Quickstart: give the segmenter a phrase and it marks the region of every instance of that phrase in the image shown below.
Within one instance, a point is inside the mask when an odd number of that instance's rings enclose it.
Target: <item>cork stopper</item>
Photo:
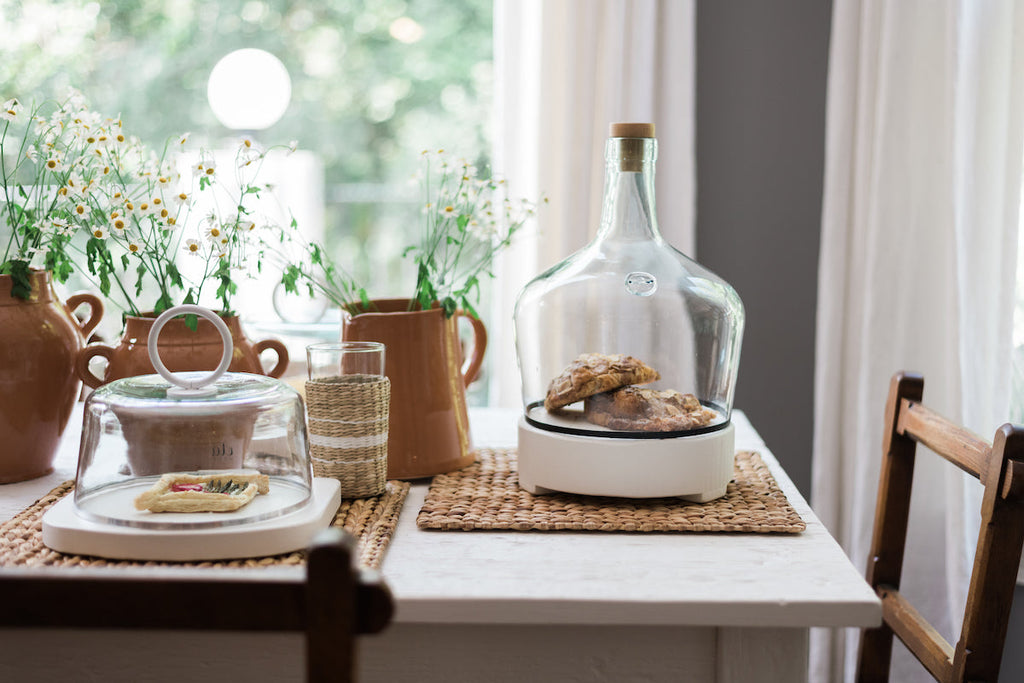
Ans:
[[[618,150],[620,170],[624,172],[641,172],[644,159],[645,142],[655,137],[655,127],[653,123],[611,123],[610,128],[610,138],[624,138],[618,141],[619,146]]]
[[[655,138],[655,125],[652,123],[612,123],[610,126],[610,137],[639,138]]]

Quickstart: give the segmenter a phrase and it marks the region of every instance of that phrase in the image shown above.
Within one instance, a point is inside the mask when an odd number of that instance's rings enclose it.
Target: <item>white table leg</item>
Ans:
[[[717,674],[716,683],[748,683],[752,681],[782,681],[802,683],[807,681],[808,650],[808,628],[722,628],[718,630],[717,643]]]

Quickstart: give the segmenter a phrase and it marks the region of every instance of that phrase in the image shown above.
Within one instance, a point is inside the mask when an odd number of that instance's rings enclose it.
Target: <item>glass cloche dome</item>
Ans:
[[[75,514],[88,521],[142,529],[201,529],[247,524],[284,516],[305,506],[311,499],[313,477],[307,439],[302,398],[296,390],[273,378],[254,374],[224,372],[231,359],[231,344],[227,341],[221,365],[214,373],[198,372],[169,373],[160,361],[155,342],[166,315],[157,319],[150,337],[150,357],[159,373],[114,380],[91,393],[86,402],[74,498]],[[224,324],[213,314],[192,306],[212,320]]]
[[[661,466],[626,477],[636,482],[584,484],[581,469],[596,469],[595,449],[610,455],[611,465],[602,462],[598,470],[615,470],[616,458],[658,452],[678,467],[694,443],[715,443],[731,478],[732,448],[731,412],[739,361],[744,319],[743,304],[730,284],[670,246],[659,234],[654,199],[654,166],[657,148],[653,124],[613,124],[606,146],[606,177],[601,224],[594,241],[528,283],[518,299],[515,311],[516,349],[522,381],[523,419],[520,426],[520,481],[528,489],[629,496],[691,495],[706,499],[725,487],[715,482],[713,491],[690,492],[691,484],[665,482]],[[580,447],[582,460],[570,465],[556,462],[575,447]],[[547,474],[547,468],[557,466],[566,475]],[[689,465],[678,477],[691,480]]]

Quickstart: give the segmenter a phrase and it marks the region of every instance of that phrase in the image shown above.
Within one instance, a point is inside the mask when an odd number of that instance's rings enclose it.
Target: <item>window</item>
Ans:
[[[421,149],[447,147],[483,168],[488,167],[492,92],[492,3],[488,0],[334,0],[224,0],[217,2],[38,0],[28,3],[0,4],[0,95],[28,100],[61,96],[69,85],[79,89],[96,111],[122,117],[125,128],[158,150],[167,139],[189,130],[193,143],[209,148],[228,147],[241,131],[226,127],[207,103],[207,86],[212,67],[225,55],[239,48],[258,48],[276,56],[286,68],[291,84],[290,103],[279,121],[253,135],[266,145],[297,141],[301,160],[281,169],[282,182],[292,182],[288,196],[308,224],[300,227],[323,238],[332,256],[363,281],[373,297],[408,297],[413,293],[414,271],[400,255],[419,230],[420,191],[412,181]],[[255,323],[267,306],[248,312],[240,305],[241,314]],[[114,310],[115,333],[121,318]]]

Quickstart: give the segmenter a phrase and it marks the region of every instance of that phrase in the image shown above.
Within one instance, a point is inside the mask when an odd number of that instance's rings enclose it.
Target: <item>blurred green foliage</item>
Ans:
[[[411,295],[414,283],[400,259],[401,247],[414,241],[419,219],[419,192],[407,182],[418,167],[419,150],[445,146],[486,168],[492,91],[492,5],[490,0],[160,0],[119,0],[96,2],[81,0],[0,0],[0,101],[13,96],[28,102],[62,94],[69,85],[82,91],[96,111],[123,117],[126,129],[158,149],[168,137],[191,131],[194,140],[210,145],[233,134],[216,120],[206,100],[206,82],[215,62],[234,49],[253,46],[273,53],[287,66],[292,82],[292,101],[282,120],[257,136],[269,144],[298,141],[299,148],[316,152],[324,164],[327,199],[326,229],[328,246],[335,258],[372,283],[375,295]],[[371,183],[369,195],[361,201],[350,183]]]

